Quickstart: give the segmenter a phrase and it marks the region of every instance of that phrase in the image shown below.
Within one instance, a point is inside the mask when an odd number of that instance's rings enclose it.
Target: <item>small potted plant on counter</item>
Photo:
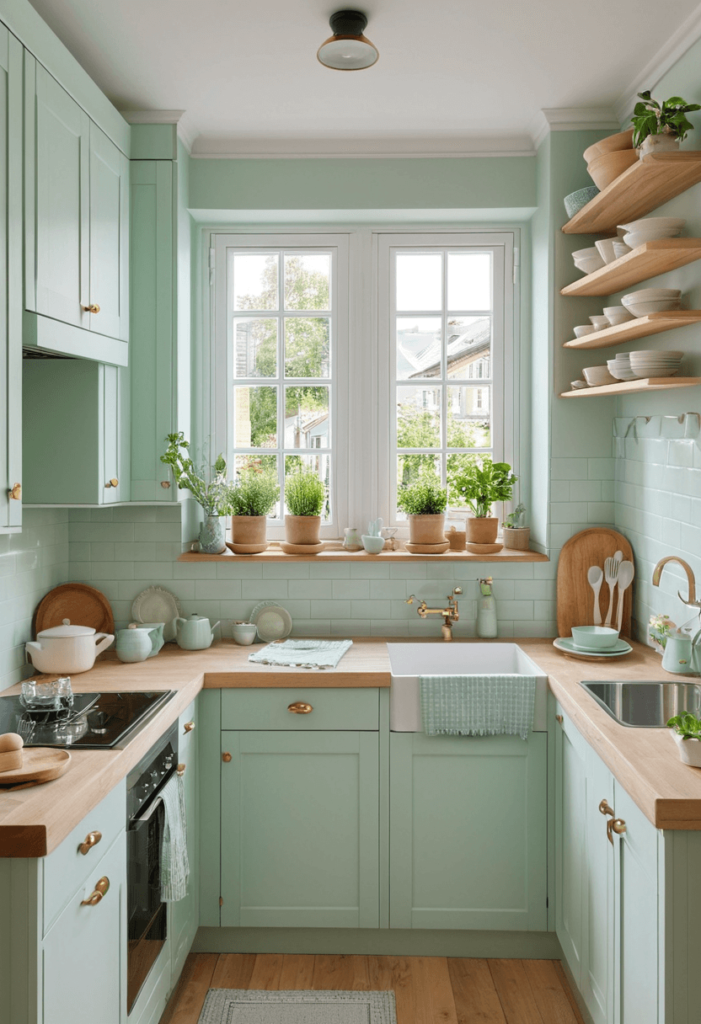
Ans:
[[[326,486],[312,467],[301,467],[285,477],[285,502],[288,512],[285,516],[285,533],[288,550],[303,547],[318,550],[323,546],[320,539],[321,514],[326,501]]]
[[[226,470],[226,461],[221,453],[216,459],[213,465],[209,466],[206,460],[197,467],[189,455],[190,445],[182,432],[167,435],[168,447],[159,460],[172,468],[178,488],[189,490],[204,512],[205,518],[199,529],[199,551],[206,554],[218,554],[226,550],[225,539],[225,525],[223,517],[227,493]]]
[[[523,503],[519,503],[512,513],[508,516],[502,524],[504,547],[509,549],[522,550],[529,550],[530,528],[525,525],[525,518],[526,508]]]
[[[496,543],[498,528],[498,518],[491,515],[493,505],[498,502],[510,501],[513,494],[513,488],[518,479],[511,471],[510,464],[495,462],[487,456],[480,461],[472,459],[451,479],[451,495],[473,512],[466,523],[468,545],[492,545]]]
[[[435,545],[448,546],[445,537],[445,513],[447,505],[447,489],[442,487],[437,477],[426,475],[414,483],[406,486],[399,491],[397,502],[398,508],[406,514],[409,523],[410,541],[411,545]]]
[[[254,554],[264,552],[268,546],[266,531],[267,518],[274,509],[279,498],[280,488],[275,473],[258,465],[251,465],[240,472],[238,478],[228,490],[226,502],[226,512],[231,515],[232,540],[231,549],[237,554]]]
[[[701,767],[701,720],[689,712],[685,712],[669,719],[667,723],[668,727],[674,730],[674,738],[678,746],[680,758],[684,763],[696,767]]]
[[[689,104],[679,96],[670,97],[661,104],[651,97],[650,90],[637,94],[641,102],[636,104],[631,120],[634,126],[633,145],[638,151],[641,159],[650,153],[676,150],[693,127],[686,114],[701,109],[700,104]]]

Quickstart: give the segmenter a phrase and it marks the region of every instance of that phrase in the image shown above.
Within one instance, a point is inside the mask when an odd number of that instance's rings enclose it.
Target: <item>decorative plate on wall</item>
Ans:
[[[177,598],[169,591],[160,587],[152,586],[141,592],[133,601],[131,610],[133,620],[140,623],[165,622],[163,634],[166,642],[175,640],[176,634],[175,618],[182,616],[181,607]]]
[[[289,636],[292,628],[292,619],[290,613],[284,608],[278,605],[273,601],[264,601],[255,606],[250,615],[250,621],[257,625],[259,638],[265,642],[273,642]]]

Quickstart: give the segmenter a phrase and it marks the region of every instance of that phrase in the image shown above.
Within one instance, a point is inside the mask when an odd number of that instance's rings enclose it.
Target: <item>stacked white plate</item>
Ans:
[[[638,375],[632,368],[630,360],[630,355],[627,353],[617,353],[614,359],[607,361],[607,367],[612,376],[619,380],[633,380],[638,379]]]
[[[600,269],[605,265],[604,261],[596,247],[590,247],[581,250],[575,251],[572,255],[575,266],[584,273],[588,274]]]
[[[618,227],[624,231],[623,240],[631,249],[650,241],[668,238],[679,237],[687,222],[680,218],[656,217],[643,218]]]
[[[681,309],[681,293],[680,289],[646,288],[624,295],[621,301],[624,307],[635,317],[641,317],[653,313]]]
[[[683,356],[683,352],[659,351],[639,351],[630,353],[630,362],[631,370],[640,378],[673,376],[679,371],[681,360]]]

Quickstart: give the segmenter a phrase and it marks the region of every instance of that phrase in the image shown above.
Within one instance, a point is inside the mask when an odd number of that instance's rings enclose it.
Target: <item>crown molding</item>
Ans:
[[[638,93],[647,89],[653,90],[665,74],[701,37],[701,6],[700,4],[673,34],[623,93],[614,106],[619,126],[627,122],[632,114],[636,102]]]
[[[190,154],[198,133],[186,111],[182,110],[130,110],[121,112],[125,120],[131,124],[151,125],[166,124],[173,124],[177,126],[177,134]]]
[[[609,107],[569,107],[565,108],[543,108],[536,117],[531,124],[530,133],[535,149],[539,147],[546,135],[551,131],[596,130],[619,129],[619,121],[613,109]]]
[[[281,135],[198,136],[192,148],[192,157],[202,159],[265,159],[402,158],[463,158],[533,156],[534,150],[530,138],[524,135],[502,136],[474,136],[443,133],[417,133],[409,135],[395,135],[379,133],[373,135],[327,134],[311,137],[297,137]]]

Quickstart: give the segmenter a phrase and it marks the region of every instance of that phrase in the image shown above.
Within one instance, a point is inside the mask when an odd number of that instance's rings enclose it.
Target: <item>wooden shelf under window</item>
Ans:
[[[464,551],[449,551],[436,555],[416,555],[404,550],[384,551],[377,555],[370,555],[364,551],[354,552],[343,551],[338,541],[329,541],[327,549],[315,555],[292,555],[284,553],[275,542],[263,553],[252,555],[237,555],[230,551],[219,555],[209,555],[196,552],[185,552],[178,557],[178,562],[221,562],[233,565],[254,562],[270,563],[279,562],[339,562],[368,564],[373,563],[390,563],[422,561],[495,562],[549,562],[548,556],[535,551],[522,551],[504,548],[500,551],[490,555],[479,555]]]
[[[697,386],[701,384],[701,378],[661,377],[663,378],[647,378],[629,381],[621,381],[615,384],[596,387],[583,388],[562,393],[559,397],[568,398],[574,398],[598,396],[611,396],[641,392],[648,392]]]
[[[672,238],[652,241],[642,244],[620,258],[566,286],[561,291],[562,296],[602,296],[609,295],[697,260],[701,259],[701,238]]]
[[[595,349],[615,346],[674,329],[701,321],[701,310],[680,310],[651,314],[577,338],[565,342],[563,347],[578,349]]]
[[[615,233],[617,225],[640,218],[701,181],[701,151],[680,151],[647,155],[627,169],[564,225],[562,231],[567,234]]]

